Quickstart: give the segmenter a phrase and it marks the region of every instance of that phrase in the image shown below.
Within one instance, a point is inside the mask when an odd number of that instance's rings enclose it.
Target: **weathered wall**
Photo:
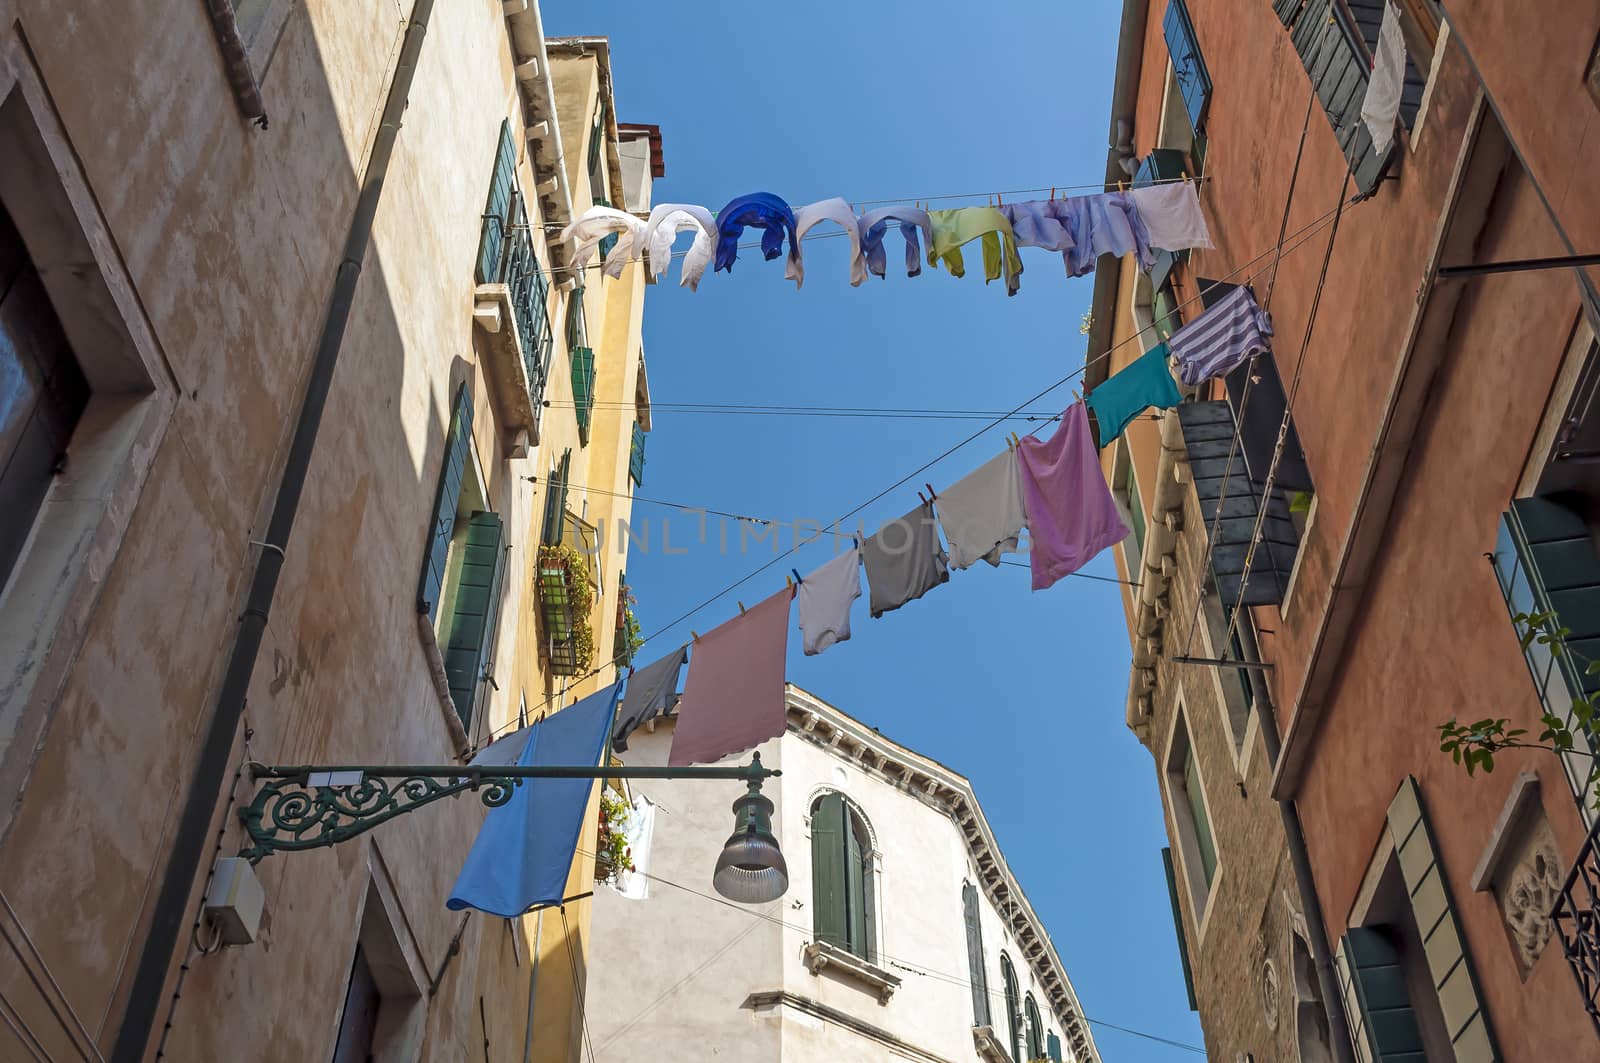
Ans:
[[[262,83],[273,124],[262,132],[240,120],[202,4],[181,11],[122,9],[114,21],[27,0],[2,0],[0,25],[24,38],[169,368],[175,407],[113,562],[94,575],[102,584],[60,691],[34,691],[49,711],[30,775],[0,844],[0,884],[78,1013],[105,1048],[113,1039],[215,690],[277,479],[403,28],[393,10],[329,3],[296,4]],[[520,695],[535,712],[555,690],[540,661],[532,574],[551,450],[578,444],[570,403],[545,411],[545,442],[525,459],[508,459],[471,315],[481,216],[502,119],[511,118],[523,189],[533,190],[501,4],[479,0],[434,9],[248,702],[249,756],[263,762],[448,763],[455,753],[418,630],[415,597],[455,388],[464,380],[474,400],[474,450],[510,544],[493,687],[480,694],[473,735],[515,724]],[[481,996],[495,1053],[521,1051],[533,920],[524,920],[514,950],[499,920],[448,913],[442,904],[484,812],[470,798],[434,806],[331,850],[276,856],[259,865],[270,921],[258,944],[192,959],[173,1017],[168,1059],[304,1059],[330,1056],[371,866],[386,870],[402,911],[402,934],[438,990],[428,995],[424,1059],[455,1059],[482,1048]],[[566,1059],[575,1041],[573,959],[582,978],[586,911],[569,908],[575,952],[548,918],[542,936],[539,1059]],[[643,281],[636,271],[602,285],[631,307],[626,331],[593,338],[601,364],[636,362]],[[0,956],[0,985],[59,1058],[68,1053],[8,952]],[[551,289],[558,347],[548,394],[571,396],[561,331],[566,297]],[[602,381],[601,402],[633,398],[631,373]],[[604,491],[627,493],[625,460],[602,465]],[[235,818],[218,809],[224,855],[240,846]],[[591,446],[614,451],[616,425],[597,425]],[[612,622],[596,619],[599,656],[610,659]],[[615,569],[595,617],[615,616]],[[592,862],[575,861],[571,892],[586,890]],[[576,688],[585,693],[610,679],[609,669]],[[531,218],[544,263],[544,218]],[[0,1058],[22,1052],[0,1032]],[[597,471],[575,461],[575,480]]]

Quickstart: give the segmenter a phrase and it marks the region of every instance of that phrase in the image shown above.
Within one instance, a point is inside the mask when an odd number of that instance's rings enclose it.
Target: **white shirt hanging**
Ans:
[[[672,256],[672,245],[677,235],[687,227],[695,230],[693,242],[684,258],[679,285],[695,290],[713,258],[718,231],[715,219],[709,210],[701,206],[688,204],[666,203],[653,207],[646,226],[644,245],[648,249],[649,267],[653,278],[657,279],[668,270]]]
[[[867,277],[867,263],[862,253],[858,220],[849,203],[842,198],[834,197],[798,208],[795,213],[796,229],[785,271],[786,278],[796,281],[797,289],[803,285],[804,273],[800,242],[811,227],[825,220],[834,222],[844,229],[851,245],[850,284],[858,287]]]
[[[573,267],[575,271],[585,268],[603,238],[616,233],[619,238],[617,244],[607,256],[603,272],[607,277],[618,278],[628,262],[639,258],[644,247],[645,223],[633,215],[609,206],[595,205],[586,210],[582,216],[563,230],[562,237],[573,246]]]

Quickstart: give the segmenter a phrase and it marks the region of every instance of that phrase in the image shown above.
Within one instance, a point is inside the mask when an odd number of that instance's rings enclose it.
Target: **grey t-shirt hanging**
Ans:
[[[925,594],[931,588],[948,581],[947,559],[939,538],[934,511],[931,503],[925,503],[899,519],[885,524],[862,545],[862,555],[870,591],[870,614],[875,618]]]
[[[612,734],[612,749],[619,752],[627,750],[627,740],[631,732],[652,718],[663,715],[670,710],[675,699],[680,672],[687,658],[687,647],[680,647],[660,659],[634,673],[628,679]]]

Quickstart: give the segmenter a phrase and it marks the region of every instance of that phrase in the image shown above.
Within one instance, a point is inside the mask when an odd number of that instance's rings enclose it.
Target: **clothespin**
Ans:
[[[792,578],[786,574],[785,578],[786,584],[786,589],[792,590],[794,585]]]
[[[803,584],[803,580],[796,569],[791,569],[793,576],[794,584],[799,585]]]
[[[1049,195],[1050,202],[1054,200],[1056,194],[1056,190],[1053,186],[1050,191],[1050,197]]]
[[[930,484],[925,482],[925,487],[927,488],[930,502],[937,500],[937,496]]]
[[[1078,389],[1073,389],[1073,395],[1075,400],[1079,403],[1083,402],[1083,398],[1082,395]]]
[[[924,505],[928,504],[928,499],[923,496],[922,492],[917,492],[919,499]]]
[[[1003,194],[997,193],[995,198],[998,206],[1003,206]]]
[[[745,604],[741,602],[737,602],[740,612],[741,616],[746,614],[746,609]]]
[[[1188,183],[1190,178],[1186,170],[1180,171],[1181,178],[1184,183]]]
[[[1017,433],[1013,432],[1011,437],[1014,447],[1020,448],[1020,439]]]
[[[691,631],[692,641],[697,644],[700,640],[700,637],[698,633],[692,630]]]
[[[1119,192],[1126,191],[1127,187],[1127,183],[1126,180],[1119,179],[1117,183],[1118,188]]]

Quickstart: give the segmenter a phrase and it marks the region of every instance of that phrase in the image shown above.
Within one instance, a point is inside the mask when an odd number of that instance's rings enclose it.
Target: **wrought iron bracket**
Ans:
[[[507,803],[524,778],[598,779],[603,778],[713,779],[743,780],[758,788],[762,780],[782,773],[762,766],[759,755],[754,753],[749,764],[732,766],[678,767],[570,765],[544,766],[401,765],[395,766],[347,765],[270,766],[252,763],[247,770],[262,785],[239,814],[251,843],[239,853],[254,864],[274,852],[311,850],[336,845],[428,804],[469,791],[478,793],[483,804],[491,809]]]

